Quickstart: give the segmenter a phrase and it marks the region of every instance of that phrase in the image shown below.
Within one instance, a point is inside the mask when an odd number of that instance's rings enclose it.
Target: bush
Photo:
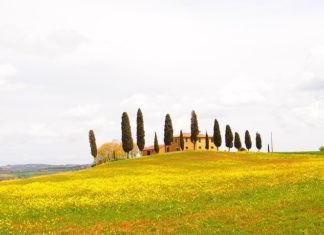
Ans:
[[[99,165],[104,163],[108,161],[108,158],[104,156],[100,155],[97,155],[97,156],[94,161],[93,164],[94,165]]]
[[[237,151],[243,151],[243,152],[248,150],[243,147],[242,147]]]
[[[324,146],[322,146],[318,149],[321,151],[324,151]]]

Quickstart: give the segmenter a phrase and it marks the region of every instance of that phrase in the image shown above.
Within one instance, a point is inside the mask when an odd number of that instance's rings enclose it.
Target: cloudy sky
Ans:
[[[196,110],[199,120],[200,130],[212,132],[213,119],[218,118],[224,134],[225,125],[230,124],[233,130],[243,135],[247,128],[253,133],[259,131],[263,137],[264,147],[269,141],[270,131],[274,136],[274,146],[276,151],[317,150],[324,141],[324,2],[320,0],[279,0],[187,1],[181,0],[159,1],[140,1],[58,0],[54,1],[40,0],[0,0],[0,165],[19,163],[91,163],[91,159],[88,141],[88,129],[95,129],[98,145],[113,139],[120,139],[121,112],[127,111],[130,116],[135,136],[135,116],[138,106],[143,110],[148,144],[152,143],[154,131],[157,131],[162,142],[164,115],[170,112],[176,133],[180,130],[189,131],[191,110]]]

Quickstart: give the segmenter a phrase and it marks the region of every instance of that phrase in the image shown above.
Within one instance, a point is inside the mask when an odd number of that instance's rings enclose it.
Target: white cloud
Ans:
[[[0,64],[0,79],[4,79],[15,76],[17,75],[17,71],[15,67],[13,65],[9,64]]]
[[[313,56],[320,55],[324,55],[324,46],[320,45],[315,45],[317,46],[312,47],[310,50],[311,55]]]
[[[267,94],[273,87],[265,82],[259,79],[251,79],[244,77],[240,77],[226,82],[224,86],[222,86],[220,93],[220,103],[224,105],[233,105],[237,106],[242,105],[253,105],[258,104],[265,103]]]
[[[17,92],[23,90],[27,88],[26,84],[18,82],[14,83],[12,83],[5,81],[1,81],[0,79],[0,92]]]
[[[52,32],[48,35],[46,37],[42,43],[44,49],[48,54],[52,56],[56,56],[62,54],[70,53],[74,51],[83,43],[87,41],[87,39],[75,30],[59,30],[61,31],[56,31]]]
[[[324,121],[323,112],[324,97],[323,93],[324,61],[323,44],[324,39],[323,16],[323,4],[317,1],[246,1],[223,2],[215,1],[165,1],[161,2],[124,0],[116,2],[108,1],[38,1],[2,0],[0,4],[0,153],[0,164],[26,162],[89,162],[88,130],[95,129],[98,145],[110,139],[120,139],[121,112],[128,111],[135,136],[136,111],[140,107],[144,114],[148,145],[153,142],[153,132],[157,131],[162,143],[164,118],[166,113],[171,113],[175,131],[190,129],[190,113],[193,108],[197,112],[201,131],[211,131],[214,118],[218,118],[222,128],[229,123],[234,130],[243,133],[245,129],[262,132],[266,144],[270,131],[274,132],[277,151],[317,149],[322,143]],[[300,136],[310,136],[301,142]]]
[[[304,106],[294,108],[293,110],[296,116],[302,122],[298,122],[304,125],[303,126],[307,128],[309,126],[316,126],[319,128],[320,128],[322,124],[322,120],[324,119],[324,108],[322,104],[318,101],[316,101],[314,102]]]
[[[1,27],[0,36],[0,46],[4,50],[11,50],[15,52],[32,55],[38,55],[45,56],[49,58],[53,58],[68,54],[76,51],[81,44],[89,40],[75,30],[67,29],[62,29],[53,31],[46,34],[34,34],[18,28],[11,28],[7,26],[2,28]]]
[[[23,90],[28,87],[25,83],[18,81],[15,80],[16,77],[18,73],[16,68],[13,65],[9,64],[0,64],[0,92],[15,92]]]
[[[129,107],[134,107],[132,108],[141,107],[146,107],[150,104],[148,104],[149,100],[147,99],[149,99],[148,95],[147,95],[143,93],[134,93],[136,94],[132,95],[121,102],[122,106]],[[158,97],[160,101],[161,98],[162,97]],[[157,97],[154,97],[151,101],[155,98]]]
[[[302,79],[298,85],[298,88],[305,91],[314,92],[321,92],[324,88],[324,68],[323,64],[324,58],[324,46],[320,45],[316,45],[316,46],[311,47],[309,51],[308,59]]]
[[[35,124],[31,125],[30,130],[29,128],[28,133],[32,138],[34,137],[43,139],[50,138],[55,138],[59,137],[57,131],[50,130],[46,124],[44,123],[38,123],[40,124]]]
[[[319,78],[312,78],[307,80],[301,84],[300,88],[307,91],[323,91],[324,89],[324,77],[323,79]]]
[[[82,119],[92,117],[97,115],[102,107],[102,105],[94,104],[87,104],[85,105],[79,105],[70,109],[62,114],[61,116],[63,117],[70,118]]]

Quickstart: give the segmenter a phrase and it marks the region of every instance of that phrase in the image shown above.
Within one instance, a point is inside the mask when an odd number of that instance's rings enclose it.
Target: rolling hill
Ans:
[[[323,234],[324,190],[323,183],[324,162],[323,155],[309,154],[227,153],[223,152],[193,151],[189,152],[179,152],[137,159],[115,161],[94,168],[71,172],[0,182],[0,234],[38,234],[42,233],[63,234],[153,234],[186,234],[190,233],[211,234],[247,234],[251,233],[258,234]]]

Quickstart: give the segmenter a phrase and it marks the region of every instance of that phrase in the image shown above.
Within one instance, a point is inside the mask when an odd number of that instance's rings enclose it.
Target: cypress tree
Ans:
[[[270,153],[270,145],[268,143],[268,153]]]
[[[131,128],[128,115],[125,111],[122,115],[121,130],[122,128],[122,145],[124,152],[128,153],[127,154],[127,158],[129,158],[129,153],[133,148],[133,141],[132,137]]]
[[[229,152],[231,150],[229,149],[233,147],[233,134],[231,129],[229,125],[226,125],[225,137],[226,147],[228,147]]]
[[[256,146],[259,152],[261,150],[262,146],[262,141],[260,133],[257,132],[256,135]]]
[[[166,147],[172,144],[173,138],[173,129],[172,122],[171,118],[169,114],[167,114],[165,118],[164,135],[164,142]]]
[[[235,133],[234,145],[237,150],[239,150],[243,147],[242,146],[239,134],[236,132]]]
[[[199,132],[200,132],[199,130],[197,116],[195,112],[196,111],[192,111],[191,116],[191,141],[194,145],[194,149],[196,149],[196,143],[198,139]]]
[[[252,145],[251,137],[249,132],[250,131],[246,130],[245,135],[245,145],[248,151],[251,149]]]
[[[214,121],[214,128],[213,141],[218,150],[222,143],[222,139],[220,131],[219,123],[218,122],[216,118]]]
[[[155,153],[157,153],[158,155],[159,151],[159,145],[157,135],[155,131],[154,144],[154,149]]]
[[[145,137],[144,124],[143,115],[141,109],[138,109],[137,116],[137,144],[140,152],[142,153],[143,150],[145,146]]]
[[[183,152],[184,149],[184,139],[182,129],[180,132],[180,147]]]
[[[205,144],[205,149],[208,150],[209,150],[209,137],[207,132],[206,130],[206,134],[205,139],[206,137]]]
[[[95,135],[93,130],[90,130],[89,133],[89,139],[91,151],[91,154],[95,159],[97,155],[97,148]]]

